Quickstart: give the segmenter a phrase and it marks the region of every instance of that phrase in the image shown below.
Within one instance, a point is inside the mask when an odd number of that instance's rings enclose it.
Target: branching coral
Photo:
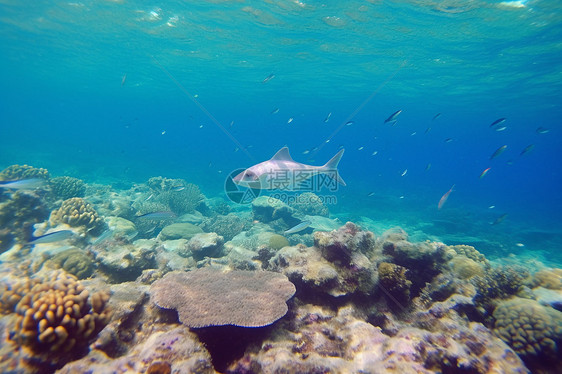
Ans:
[[[82,198],[77,197],[71,198],[64,201],[59,209],[52,212],[50,220],[52,224],[61,223],[65,223],[73,227],[78,227],[82,226],[93,235],[97,235],[104,231],[105,225],[103,220],[94,209],[94,208]]]
[[[109,319],[109,312],[106,305],[110,295],[102,292],[96,293],[90,296],[88,291],[72,276],[60,271],[54,271],[48,280],[33,285],[30,291],[23,296],[16,306],[17,317],[15,326],[11,334],[12,341],[31,350],[34,354],[62,354],[75,348],[85,346],[105,325]]]
[[[237,271],[225,272],[219,269],[211,268],[203,268],[188,272],[172,272],[153,284],[150,291],[152,298],[159,307],[170,309],[176,309],[181,322],[190,327],[199,327],[229,325],[248,327],[256,327],[269,325],[284,316],[288,309],[286,301],[292,297],[295,292],[295,287],[284,275],[272,272],[262,271]]]
[[[49,183],[53,192],[57,198],[65,200],[75,197],[83,197],[85,193],[86,189],[84,182],[80,179],[72,177],[66,176],[56,177],[50,179]]]

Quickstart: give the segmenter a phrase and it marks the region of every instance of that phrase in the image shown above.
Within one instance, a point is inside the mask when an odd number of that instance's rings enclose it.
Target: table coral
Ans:
[[[518,298],[505,301],[498,305],[493,314],[495,320],[495,332],[498,336],[512,347],[518,354],[524,358],[534,358],[541,357],[560,360],[557,345],[562,342],[562,312],[556,310],[552,308],[543,306],[534,300]]]
[[[260,271],[233,271],[227,272],[214,268],[203,268],[187,272],[175,272],[169,273],[163,278],[155,282],[151,287],[150,293],[156,304],[163,308],[174,309],[178,311],[180,321],[190,327],[199,327],[229,325],[248,327],[257,327],[269,325],[284,316],[288,309],[286,301],[292,297],[295,292],[295,287],[284,275],[272,272]]]
[[[106,324],[109,319],[109,310],[105,307],[110,296],[104,292],[95,293],[91,295],[76,278],[61,271],[54,271],[37,283],[23,296],[15,307],[16,315],[16,322],[10,334],[10,339],[25,350],[30,360],[35,362],[39,361],[56,366],[66,361],[71,357],[66,353],[73,350],[78,351],[89,343]]]
[[[52,212],[51,215],[50,220],[52,224],[65,223],[73,227],[83,227],[93,235],[97,235],[104,231],[106,226],[102,218],[98,214],[92,206],[83,199],[78,197],[74,197],[64,201],[59,209]]]

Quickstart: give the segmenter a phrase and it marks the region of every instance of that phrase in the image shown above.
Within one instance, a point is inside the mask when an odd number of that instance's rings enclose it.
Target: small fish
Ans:
[[[144,201],[149,201],[152,197],[153,199],[153,194],[152,194]]]
[[[165,135],[166,134],[166,130],[163,130],[161,133],[161,135]]]
[[[305,155],[310,153],[310,150],[306,150],[301,153]]]
[[[531,144],[529,145],[521,151],[520,156],[522,156],[534,149],[535,145],[533,144]]]
[[[407,174],[408,170],[409,169],[406,169],[402,172],[401,177],[403,177]]]
[[[447,138],[446,140],[445,138],[445,143],[449,143],[453,141],[455,139],[451,138]]]
[[[507,145],[504,145],[500,147],[491,155],[490,160],[491,160],[497,157],[503,153],[507,147]]]
[[[481,172],[480,176],[478,177],[481,179],[485,177],[491,168],[492,167],[489,167],[487,168]]]
[[[372,154],[372,156],[374,156],[378,154],[378,151],[374,151]]]
[[[431,131],[431,127],[428,127],[425,131],[424,133],[426,134],[430,132]]]
[[[358,148],[358,151],[360,151],[364,149],[364,147],[362,146]]]
[[[370,192],[370,194],[369,192],[367,196],[370,197],[375,195],[375,192]]]
[[[270,114],[277,114],[278,113],[280,109],[278,108],[276,108],[272,110]]]
[[[61,241],[69,238],[73,236],[74,232],[70,230],[60,230],[43,235],[33,238],[34,239],[25,244],[28,245],[32,245],[45,243],[49,243]]]
[[[348,122],[347,121],[345,125],[347,126],[350,126],[354,124],[354,122],[353,121],[349,121]]]
[[[232,120],[230,124],[230,126],[231,128],[234,124],[234,120]]]
[[[170,211],[160,211],[156,212],[153,212],[140,215],[139,215],[135,218],[143,218],[155,220],[163,220],[172,219],[177,217],[176,214]]]
[[[506,130],[507,128],[506,126],[503,126],[495,128],[495,131],[500,132]]]
[[[296,233],[301,231],[304,230],[309,227],[312,223],[310,220],[304,220],[304,221],[289,229],[284,232],[285,235]]]
[[[324,120],[324,123],[327,123],[329,120],[332,114],[330,111]]]
[[[183,190],[187,187],[183,186],[175,186],[177,187],[173,187],[172,190],[173,191],[178,192]]]
[[[293,122],[293,117],[292,117],[288,119],[287,124],[291,124],[289,123]]]
[[[453,186],[443,195],[439,201],[438,206],[438,210],[440,210],[446,202],[449,196],[453,190],[453,189],[455,185],[453,183]]]
[[[494,209],[495,207],[495,205],[491,205],[487,208],[490,209]]]
[[[505,213],[503,214],[497,218],[494,222],[491,223],[491,225],[496,225],[502,222],[506,219],[507,215],[507,213]]]
[[[202,124],[198,127],[201,129],[205,126]]]
[[[538,127],[536,130],[537,133],[540,134],[545,134],[549,132],[550,132],[550,130],[546,128],[542,127]]]
[[[492,128],[502,125],[506,120],[506,118],[502,118],[498,119],[492,123],[489,127]]]
[[[391,124],[394,125],[396,122],[398,117],[402,111],[403,110],[398,110],[388,117],[384,122],[384,123],[388,123],[395,122]]]
[[[432,121],[434,121],[440,117],[441,115],[441,113],[437,113],[432,119]]]
[[[430,164],[432,163],[428,163],[425,168],[425,171],[429,171],[430,170],[432,165]]]
[[[276,77],[275,76],[274,74],[273,74],[268,75],[266,78],[263,79],[262,83],[266,83]]]
[[[417,134],[417,132],[413,132],[409,135],[412,136],[413,136]]]
[[[12,181],[4,181],[0,182],[0,188],[10,189],[17,190],[29,190],[44,187],[46,184],[46,180],[41,178],[31,178],[29,179],[24,179]]]
[[[518,247],[523,247],[526,246],[522,243],[516,243],[515,245]]]
[[[127,78],[127,74],[125,73],[122,78],[121,85],[122,86],[124,86],[125,83]]]

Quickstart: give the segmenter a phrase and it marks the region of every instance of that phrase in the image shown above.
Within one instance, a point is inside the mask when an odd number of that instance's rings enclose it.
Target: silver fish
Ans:
[[[545,134],[549,132],[550,130],[546,128],[542,127],[538,127],[536,130],[537,133],[540,134]]]
[[[156,220],[164,220],[176,218],[177,216],[176,214],[170,211],[157,211],[159,212],[154,212],[143,214],[136,217],[138,218],[142,218]]]
[[[272,79],[276,77],[275,76],[274,74],[271,74],[267,76],[262,82],[262,83],[266,83]]]
[[[324,123],[327,123],[329,120],[332,114],[331,111],[330,114],[329,112],[327,116],[324,120]]]
[[[492,123],[489,127],[491,128],[496,127],[498,127],[506,121],[506,118],[501,118],[499,119],[498,119]]]
[[[397,120],[398,115],[402,112],[402,110],[398,110],[388,117],[384,122],[385,123],[389,123],[393,122],[392,124],[394,125]]]
[[[531,144],[529,145],[521,151],[520,156],[522,156],[534,149],[535,145],[533,144]]]
[[[504,145],[500,147],[491,155],[490,160],[491,160],[497,157],[503,153],[507,147],[507,145]]]
[[[64,240],[74,236],[74,232],[70,230],[60,230],[43,235],[34,238],[26,244],[31,245],[56,242]]]
[[[285,235],[296,233],[304,230],[309,227],[312,223],[310,220],[304,220],[304,221],[289,229],[284,232]]]
[[[29,179],[24,179],[13,181],[4,181],[0,182],[0,188],[3,188],[17,190],[29,190],[44,187],[46,184],[46,180],[39,178],[31,178]]]
[[[441,115],[441,113],[437,113],[433,118],[432,120],[434,121],[434,120],[438,119]]]

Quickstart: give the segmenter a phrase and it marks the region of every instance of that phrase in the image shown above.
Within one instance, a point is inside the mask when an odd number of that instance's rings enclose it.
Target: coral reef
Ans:
[[[278,220],[283,220],[286,225],[292,226],[300,222],[299,218],[294,217],[295,210],[280,200],[267,196],[260,196],[252,201],[252,208],[254,220],[261,221],[259,222],[267,223]]]
[[[369,231],[362,231],[358,226],[348,221],[346,224],[336,231],[328,232],[314,232],[314,243],[315,247],[319,248],[323,257],[332,262],[341,262],[348,265],[352,263],[352,258],[355,253],[370,254],[374,248],[375,242],[375,238],[373,233]]]
[[[61,271],[55,271],[43,277],[26,294],[22,296],[15,308],[16,314],[16,321],[10,336],[11,341],[24,350],[30,361],[42,363],[47,366],[52,365],[59,366],[74,357],[67,352],[73,351],[78,352],[90,342],[107,323],[109,319],[109,310],[105,307],[110,296],[104,292],[95,293],[91,295],[76,278]]]
[[[237,235],[248,228],[250,221],[246,220],[235,214],[230,214],[226,215],[218,215],[211,218],[206,219],[202,222],[201,227],[204,231],[209,232],[214,232],[219,235],[224,237],[225,241],[230,241]]]
[[[269,247],[274,250],[278,250],[283,248],[287,246],[289,246],[289,241],[283,236],[278,234],[274,234],[269,238],[268,245]]]
[[[58,253],[49,261],[58,268],[60,268],[80,279],[84,279],[90,277],[94,270],[94,262],[90,256],[81,249],[73,248],[75,249],[69,249]]]
[[[103,272],[111,282],[122,282],[134,280],[141,275],[143,270],[147,269],[156,268],[156,254],[155,245],[147,240],[145,240],[140,243],[135,245],[113,241],[106,241],[90,248],[90,251],[94,256],[95,261],[99,264],[99,270]]]
[[[462,256],[455,256],[451,261],[452,266],[454,274],[459,278],[464,279],[469,279],[475,276],[484,276],[484,268],[481,263],[475,261],[469,258]]]
[[[511,266],[501,266],[489,270],[482,276],[475,276],[470,280],[476,288],[477,293],[474,300],[491,314],[496,305],[498,299],[506,299],[513,295],[517,294],[524,285],[530,274],[524,269]]]
[[[155,303],[162,308],[173,309],[177,310],[181,322],[190,327],[199,327],[229,325],[248,327],[256,327],[270,325],[285,315],[288,309],[286,301],[292,297],[295,292],[295,287],[286,277],[278,273],[262,271],[233,271],[227,272],[214,268],[203,268],[189,272],[175,272],[169,273],[161,279],[152,284],[150,292]]]
[[[59,209],[52,212],[50,219],[51,224],[65,223],[73,227],[83,227],[88,232],[93,235],[98,235],[102,233],[106,227],[105,223],[92,206],[83,199],[78,197],[74,197],[63,201],[61,206]]]
[[[381,287],[386,296],[392,300],[387,305],[404,309],[410,300],[410,289],[412,282],[407,277],[408,270],[400,265],[396,265],[391,263],[382,262],[378,264],[379,280],[379,287]]]
[[[468,245],[455,245],[451,246],[448,246],[448,248],[454,250],[457,254],[462,255],[476,262],[480,263],[484,265],[489,266],[489,262],[488,261],[483,254],[478,251],[473,247]]]
[[[48,170],[41,168],[37,168],[27,165],[12,165],[1,171],[0,174],[0,181],[27,179],[34,178],[49,179],[50,176]]]
[[[186,222],[179,223],[175,223],[164,227],[157,238],[164,241],[166,240],[185,239],[190,239],[197,234],[203,233],[203,230],[199,227],[190,223]]]
[[[362,320],[356,316],[352,305],[345,306],[336,311],[312,305],[302,305],[295,310],[292,324],[284,329],[280,326],[264,341],[252,349],[248,349],[243,357],[228,368],[227,373],[247,373],[251,372],[268,373],[419,373],[428,374],[437,372],[446,373],[524,373],[528,372],[513,351],[481,325],[473,323],[467,326],[452,322],[444,331],[429,331],[413,327],[403,328],[392,337],[382,333],[381,329]]]
[[[329,217],[329,210],[327,206],[323,203],[322,198],[315,194],[311,192],[305,192],[296,196],[293,202],[288,205],[293,208],[300,213],[305,215]]]
[[[193,258],[197,261],[201,260],[206,257],[221,257],[224,243],[224,238],[220,236],[215,233],[199,233],[201,234],[196,234],[191,238],[187,244],[187,248],[191,251]]]
[[[523,358],[532,360],[543,359],[557,361],[562,365],[562,359],[559,355],[558,349],[558,345],[562,343],[562,312],[541,305],[537,302],[533,300],[517,298],[501,302],[493,313],[495,320],[495,333],[503,340],[507,343]]]
[[[47,206],[43,200],[36,194],[30,191],[18,191],[12,195],[11,198],[0,204],[0,227],[10,230],[4,235],[3,244],[7,246],[11,242],[14,237],[23,242],[28,242],[31,238],[34,224],[44,221],[48,217],[49,213]]]
[[[544,269],[537,272],[533,275],[532,283],[535,287],[539,286],[550,289],[557,290],[562,290],[562,269]]]
[[[62,176],[60,177],[54,177],[49,180],[49,184],[54,195],[59,199],[66,200],[75,197],[83,197],[86,191],[86,187],[84,183],[81,179],[76,178],[67,176]]]

